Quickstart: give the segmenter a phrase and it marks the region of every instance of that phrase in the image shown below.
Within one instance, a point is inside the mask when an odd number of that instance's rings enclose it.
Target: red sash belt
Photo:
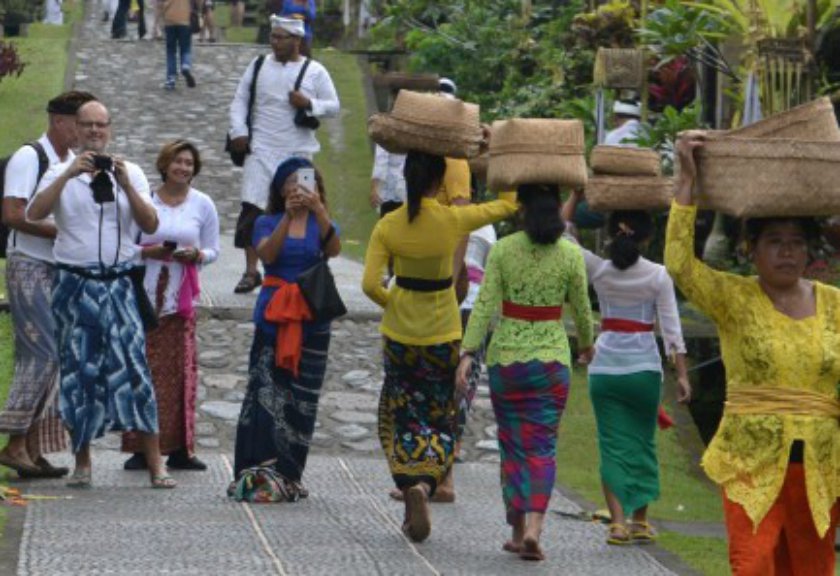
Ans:
[[[562,306],[531,306],[518,304],[505,300],[502,307],[502,313],[504,317],[529,321],[545,321],[558,320],[562,318]]]
[[[289,370],[297,377],[299,373],[299,364],[302,352],[303,334],[302,322],[312,320],[312,314],[297,284],[287,282],[278,277],[266,276],[263,282],[263,286],[277,288],[266,307],[264,316],[267,321],[278,324],[275,354],[276,366]]]
[[[605,318],[601,320],[601,331],[608,331],[626,333],[649,332],[653,331],[655,325],[626,319],[610,318]]]

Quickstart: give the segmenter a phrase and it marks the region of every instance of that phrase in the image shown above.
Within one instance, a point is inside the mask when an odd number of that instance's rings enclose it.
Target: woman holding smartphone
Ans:
[[[254,247],[265,268],[266,276],[258,297],[254,313],[255,333],[250,355],[248,388],[243,402],[236,435],[234,472],[237,480],[243,470],[254,467],[271,468],[283,486],[283,500],[294,501],[309,495],[301,482],[315,425],[319,395],[325,372],[330,339],[330,323],[314,320],[296,282],[297,277],[322,259],[337,256],[341,249],[337,227],[327,212],[323,180],[309,160],[293,156],[278,166],[271,185],[266,213],[256,220],[253,238]]]
[[[194,307],[199,295],[198,268],[214,262],[219,254],[219,224],[216,208],[209,196],[192,187],[192,180],[201,171],[201,159],[197,148],[186,140],[176,140],[163,145],[156,163],[162,182],[151,198],[161,223],[154,234],[140,234],[138,243],[146,266],[144,287],[158,315],[158,327],[146,334],[147,355],[158,403],[161,453],[169,455],[167,466],[174,469],[205,470],[207,466],[194,455],[195,408],[198,376],[197,367],[196,323]],[[135,453],[125,464],[125,469],[132,470],[146,469],[147,463],[135,434],[127,433],[123,435],[122,451]]]

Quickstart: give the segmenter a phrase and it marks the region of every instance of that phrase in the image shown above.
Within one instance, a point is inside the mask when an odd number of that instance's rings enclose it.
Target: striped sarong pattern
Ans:
[[[0,433],[27,436],[27,449],[30,454],[44,454],[62,451],[67,447],[66,434],[58,412],[57,403],[58,379],[58,362],[55,339],[55,322],[50,306],[55,270],[51,264],[13,253],[8,257],[6,275],[8,299],[13,326],[15,343],[15,363],[14,374],[5,408],[0,414]]]
[[[137,306],[133,283],[127,274],[133,264],[123,263],[107,269],[107,273],[120,275],[112,279],[90,278],[59,268],[52,304],[57,327],[60,369],[60,413],[71,434],[73,451],[77,452],[94,439],[102,436],[106,430],[123,431],[133,430],[153,434],[158,432],[157,406],[145,352],[145,334]],[[93,276],[99,275],[97,266],[87,270]]]
[[[424,481],[434,491],[453,463],[457,408],[454,395],[454,376],[458,360],[458,342],[426,346],[407,345],[386,338],[384,346],[385,379],[379,401],[378,433],[396,486],[402,490]]]
[[[565,407],[569,391],[570,373],[567,367],[558,362],[531,361],[504,366],[496,365],[488,367],[492,403],[497,422],[501,462],[502,491],[509,521],[513,515],[531,512],[546,512],[555,481],[556,469],[556,451],[559,421]]]

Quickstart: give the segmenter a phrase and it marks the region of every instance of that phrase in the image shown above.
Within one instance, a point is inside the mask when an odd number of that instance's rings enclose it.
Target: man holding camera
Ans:
[[[6,268],[9,304],[15,339],[15,371],[5,408],[0,414],[0,433],[9,434],[9,442],[0,453],[0,464],[15,469],[21,477],[60,477],[67,474],[67,468],[53,467],[42,455],[66,450],[66,436],[57,408],[56,393],[58,386],[58,357],[55,340],[55,326],[50,307],[54,270],[52,248],[57,229],[52,222],[31,223],[26,221],[25,212],[27,204],[34,194],[40,180],[49,167],[75,158],[71,148],[76,147],[77,137],[75,115],[81,105],[96,98],[87,92],[69,91],[54,98],[47,103],[49,122],[47,132],[35,142],[23,146],[16,151],[6,166],[2,218],[10,230]]]
[[[305,35],[304,22],[297,19],[271,16],[271,32],[270,39],[272,54],[252,61],[240,81],[230,109],[230,147],[233,152],[246,153],[242,185],[242,208],[236,228],[235,246],[245,250],[246,270],[235,289],[238,294],[250,292],[262,283],[257,267],[257,254],[251,243],[254,223],[265,207],[271,182],[277,166],[289,157],[296,156],[311,159],[321,148],[314,134],[319,124],[318,118],[338,115],[339,100],[329,73],[321,64],[301,55],[301,44]],[[249,102],[253,102],[253,107],[249,111]],[[253,83],[254,95],[250,94]]]
[[[140,433],[155,488],[173,488],[175,483],[162,466],[158,443],[157,406],[145,354],[145,336],[137,298],[146,296],[142,288],[142,269],[135,264],[137,249],[134,240],[139,230],[152,234],[158,227],[157,213],[150,200],[149,183],[137,165],[105,153],[111,134],[111,115],[102,103],[93,100],[79,107],[76,120],[81,151],[72,161],[54,166],[45,175],[34,198],[27,209],[27,218],[35,222],[53,214],[57,231],[53,252],[58,270],[52,303],[59,349],[61,417],[71,434],[75,468],[68,487],[90,487],[92,466],[89,443],[107,430],[125,431],[134,430]]]

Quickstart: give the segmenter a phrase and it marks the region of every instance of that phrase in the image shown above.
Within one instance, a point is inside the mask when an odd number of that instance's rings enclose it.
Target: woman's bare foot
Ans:
[[[545,557],[539,543],[539,538],[531,535],[526,535],[523,540],[521,550],[519,553],[520,559],[531,561],[542,561]]]
[[[454,492],[439,488],[430,499],[431,502],[436,503],[453,503],[455,500],[455,496]],[[403,501],[404,497],[403,493],[399,488],[395,488],[389,491],[389,497],[394,500],[399,501]]]
[[[406,522],[405,526],[407,535],[415,542],[422,542],[429,536],[431,529],[431,521],[430,512],[428,504],[428,488],[425,483],[420,483],[405,490],[404,496],[406,513],[405,512]]]

